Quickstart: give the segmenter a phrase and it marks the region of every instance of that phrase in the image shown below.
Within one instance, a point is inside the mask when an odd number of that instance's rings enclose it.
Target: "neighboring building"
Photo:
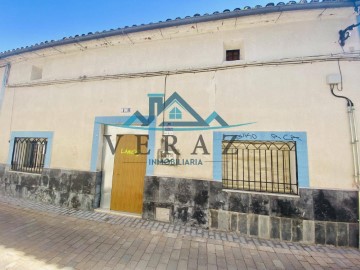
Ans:
[[[85,209],[101,208],[141,214],[143,218],[165,221],[175,224],[235,231],[264,238],[357,247],[359,230],[358,161],[358,148],[349,126],[347,100],[334,97],[331,92],[348,97],[355,105],[359,104],[360,39],[358,29],[354,28],[342,47],[339,43],[339,31],[356,23],[358,2],[335,1],[291,3],[272,5],[190,17],[72,37],[0,53],[0,77],[4,79],[0,91],[0,180],[1,194],[17,196],[69,207]],[[166,140],[170,144],[177,139],[176,145],[166,152]],[[116,150],[110,147],[115,145],[116,138],[120,138]]]

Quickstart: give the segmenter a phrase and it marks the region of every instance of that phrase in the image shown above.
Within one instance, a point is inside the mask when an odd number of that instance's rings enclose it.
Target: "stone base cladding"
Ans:
[[[8,166],[0,164],[0,194],[10,196],[34,200],[60,206],[78,209],[89,210],[99,207],[100,202],[101,182],[101,172],[89,172],[58,169],[44,169],[41,174],[24,173],[10,170]]]
[[[228,231],[236,231],[245,235],[257,236],[266,239],[277,239],[287,241],[357,247],[359,230],[358,217],[358,193],[354,191],[311,189],[300,188],[298,196],[292,196],[242,192],[237,192],[222,190],[222,182],[148,176],[145,177],[143,211],[143,218],[153,220],[163,220],[163,217],[156,217],[159,208],[165,208],[169,210],[169,222],[173,224],[207,228]]]

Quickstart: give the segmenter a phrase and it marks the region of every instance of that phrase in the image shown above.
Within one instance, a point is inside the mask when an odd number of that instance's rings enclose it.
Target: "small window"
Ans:
[[[47,138],[35,138],[19,137],[15,137],[14,144],[12,159],[11,164],[11,169],[15,171],[29,172],[34,173],[41,173],[44,166],[45,158],[47,147]]]
[[[234,50],[226,50],[226,61],[233,61],[240,60],[240,50],[238,49]]]
[[[34,66],[32,66],[31,75],[30,79],[33,80],[43,79],[42,78],[42,68]]]
[[[172,109],[169,114],[169,118],[172,119],[182,119],[182,114],[180,110],[176,107]]]
[[[223,187],[229,189],[234,189],[250,191],[292,194],[298,194],[297,170],[296,151],[296,143],[292,141],[223,141],[222,168],[222,175]]]

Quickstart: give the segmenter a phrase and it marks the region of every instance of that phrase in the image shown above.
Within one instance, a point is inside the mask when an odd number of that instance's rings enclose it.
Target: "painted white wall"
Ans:
[[[345,102],[332,96],[326,81],[326,75],[338,72],[336,62],[331,63],[324,63],[276,67],[261,67],[202,74],[191,80],[191,75],[177,75],[168,80],[168,89],[187,89],[179,92],[184,99],[190,101],[192,106],[203,116],[208,116],[214,109],[230,124],[255,122],[257,124],[231,129],[235,131],[307,131],[309,162],[310,186],[315,187],[352,188],[353,180],[353,169],[349,127],[347,111]],[[356,70],[360,70],[360,63],[340,63],[344,77],[344,91],[340,93],[345,95],[353,100],[355,104],[359,104],[360,100],[359,88],[357,87]],[[156,168],[156,174],[210,179],[212,175],[212,163],[205,162],[202,169],[179,167],[161,166]],[[190,154],[193,150],[198,136],[198,132],[192,135],[188,134],[177,134],[182,154],[182,158],[193,158]],[[208,132],[202,132],[208,148],[212,153],[212,135]],[[212,104],[212,100],[217,101]]]
[[[0,147],[0,161],[1,163],[5,163],[7,162],[8,154],[8,141],[10,138],[10,132],[12,124],[12,117],[13,99],[14,91],[11,89],[6,88],[4,93],[3,100],[1,107],[0,114],[0,142],[1,140]],[[3,81],[5,70],[5,68],[0,68],[0,88]]]

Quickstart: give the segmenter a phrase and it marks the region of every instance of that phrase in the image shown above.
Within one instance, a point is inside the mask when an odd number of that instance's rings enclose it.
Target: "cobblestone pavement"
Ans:
[[[225,233],[171,225],[164,223],[148,221],[137,218],[63,208],[31,201],[0,196],[0,269],[360,269],[360,251],[356,249],[309,245],[262,240],[255,238],[244,237],[235,233]]]

